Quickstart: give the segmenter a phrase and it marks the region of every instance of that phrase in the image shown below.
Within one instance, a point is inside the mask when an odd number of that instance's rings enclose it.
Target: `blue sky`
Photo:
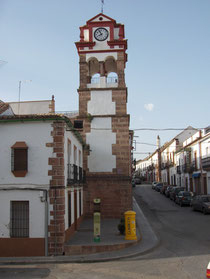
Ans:
[[[104,13],[125,25],[125,34],[128,41],[128,62],[126,66],[126,84],[128,88],[128,112],[130,116],[130,129],[151,128],[184,128],[189,125],[200,128],[208,126],[210,117],[210,9],[210,0],[105,0]],[[23,80],[33,80],[22,85],[21,94],[21,100],[31,100],[50,99],[53,93],[56,97],[56,111],[71,111],[78,110],[78,95],[77,90],[79,82],[78,54],[74,42],[79,41],[79,27],[85,24],[87,20],[100,13],[101,5],[101,0],[17,0],[0,0],[0,32],[1,36],[0,51],[0,59],[9,62],[0,66],[0,99],[7,101],[18,101],[18,81]],[[154,144],[159,133],[162,145],[181,131],[135,131],[136,141]],[[136,159],[144,158],[147,154],[140,154],[154,151],[154,147],[142,144],[137,144]]]

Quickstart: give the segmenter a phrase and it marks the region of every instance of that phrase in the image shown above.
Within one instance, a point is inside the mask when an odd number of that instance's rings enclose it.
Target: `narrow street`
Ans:
[[[204,215],[199,212],[193,212],[190,207],[181,207],[157,192],[151,189],[151,185],[138,185],[134,190],[134,195],[142,210],[160,240],[160,245],[148,253],[137,257],[119,261],[83,264],[48,264],[24,266],[0,266],[0,278],[5,279],[11,279],[15,278],[22,279],[35,278],[64,279],[68,278],[73,279],[94,279],[101,278],[105,279],[109,278],[116,279],[120,278],[127,279],[152,279],[156,278],[161,279],[178,279],[205,279],[206,267],[210,259],[210,215]]]

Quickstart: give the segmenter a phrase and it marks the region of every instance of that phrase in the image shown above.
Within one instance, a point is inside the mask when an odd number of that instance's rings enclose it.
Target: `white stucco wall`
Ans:
[[[92,58],[96,58],[99,61],[105,61],[107,57],[108,57],[112,56],[116,61],[117,59],[117,52],[112,52],[106,53],[107,52],[103,53],[94,53],[94,56],[93,53],[87,53],[86,56],[86,61],[87,61]]]
[[[210,172],[207,172],[207,194],[210,194]]]
[[[29,114],[40,114],[47,113],[51,112],[51,109],[49,107],[52,101],[50,100],[44,100],[42,101],[36,101],[18,102],[13,102],[9,103],[12,109],[15,114],[20,114],[24,115]]]
[[[64,147],[64,159],[65,165],[64,167],[65,183],[67,183],[68,171],[68,165],[67,167],[68,161],[68,140],[72,141],[71,142],[70,162],[68,163],[73,164],[74,164],[74,146],[78,147],[77,148],[77,155],[76,165],[81,167],[83,168],[83,147],[79,140],[76,137],[73,132],[69,131],[66,131],[65,133],[64,140],[65,138]],[[68,227],[68,191],[65,191],[65,218],[65,229],[69,228]],[[75,223],[74,222],[74,191],[72,187],[71,192],[71,224]],[[81,151],[81,159],[80,166],[79,164],[79,151]]]
[[[68,167],[67,169],[68,159],[68,140],[70,140],[71,144],[71,149],[70,162],[68,163],[73,164],[74,164],[74,147],[75,145],[77,149],[76,164],[78,167],[79,165],[79,151],[81,151],[81,162],[80,167],[83,167],[83,147],[79,140],[76,137],[73,132],[69,131],[66,131],[65,134],[64,152],[65,172],[65,176],[67,179],[67,175]]]
[[[116,168],[116,156],[112,154],[112,144],[116,144],[116,134],[112,132],[112,127],[111,118],[98,118],[96,117],[92,120],[91,125],[91,132],[86,134],[86,138],[87,142],[90,146],[90,150],[91,150],[90,154],[88,157],[88,167],[90,172],[112,172],[112,168]],[[105,129],[103,130],[95,130],[93,129],[98,129],[96,128]]]
[[[87,104],[88,112],[92,115],[106,115],[115,114],[116,112],[116,106],[115,102],[112,101],[112,92],[111,90],[107,90],[101,91],[95,90],[97,91],[91,91],[91,97],[90,102],[89,100]]]
[[[8,185],[7,187],[18,185],[20,187],[24,187],[24,185],[30,185],[36,187],[36,186],[43,187],[49,186],[49,181],[48,170],[52,168],[48,164],[48,158],[56,155],[52,153],[53,149],[49,147],[46,147],[46,143],[52,142],[51,131],[52,131],[51,122],[37,122],[29,121],[31,122],[0,123],[0,133],[1,137],[0,152],[1,156],[0,157],[0,187],[3,186]],[[18,141],[23,141],[27,143],[28,149],[28,171],[25,177],[15,177],[11,171],[11,147]]]
[[[40,201],[40,192],[32,190],[13,190],[5,191],[1,190],[0,193],[0,238],[6,238],[10,237],[10,201],[29,201],[29,238],[45,238],[45,203]]]

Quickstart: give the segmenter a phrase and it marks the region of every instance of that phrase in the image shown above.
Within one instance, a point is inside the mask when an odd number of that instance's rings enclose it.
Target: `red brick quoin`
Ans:
[[[64,251],[65,231],[65,218],[64,220],[65,212],[65,190],[64,167],[64,141],[65,125],[66,125],[64,121],[54,121],[52,125],[53,129],[51,134],[53,141],[52,143],[48,143],[45,145],[53,148],[54,156],[48,159],[48,164],[53,167],[48,173],[49,176],[51,176],[50,184],[49,197],[49,205],[53,207],[50,213],[50,224],[48,227],[48,251],[49,255],[62,255]]]

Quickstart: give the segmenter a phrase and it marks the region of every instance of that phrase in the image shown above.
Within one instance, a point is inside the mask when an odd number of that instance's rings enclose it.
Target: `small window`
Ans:
[[[68,156],[68,164],[70,164],[71,160],[71,142],[68,138],[67,150]]]
[[[71,213],[72,215],[71,208],[71,192],[68,192],[68,224],[70,228],[71,224]]]
[[[28,147],[25,142],[16,142],[11,148],[11,170],[16,177],[24,177],[26,174],[28,170]]]
[[[77,158],[77,148],[74,144],[74,163],[76,166]]]
[[[10,232],[10,236],[14,238],[24,238],[29,237],[29,201],[11,201],[11,208],[10,225],[11,223]]]
[[[74,123],[74,128],[77,129],[82,129],[83,127],[83,121],[81,120],[75,120]]]

